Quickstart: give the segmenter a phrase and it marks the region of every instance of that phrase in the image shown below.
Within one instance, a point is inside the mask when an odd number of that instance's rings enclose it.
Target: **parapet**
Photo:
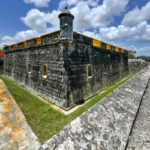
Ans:
[[[59,42],[59,32],[61,31],[58,31],[48,34],[38,37],[35,37],[35,38],[20,42],[21,43],[17,43],[10,45],[8,45],[4,47],[5,52],[13,51],[16,50],[20,50],[30,48],[41,46],[47,45],[50,44]]]
[[[21,50],[23,49],[46,45],[60,42],[60,37],[59,35],[60,31],[58,31],[44,35],[40,37],[35,37],[35,38],[20,42],[12,45],[8,45],[4,47],[5,52],[17,50]],[[123,48],[121,48],[117,46],[115,46],[106,42],[101,41],[97,39],[92,38],[76,32],[74,32],[74,42],[77,42],[82,43],[88,45],[94,46],[95,48],[99,48],[105,50],[113,52],[125,54],[127,55],[128,53],[128,51]]]

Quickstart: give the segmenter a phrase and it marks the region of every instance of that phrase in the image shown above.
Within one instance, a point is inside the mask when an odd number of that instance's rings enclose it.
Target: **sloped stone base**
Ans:
[[[0,80],[0,150],[35,150],[39,149],[40,145],[36,136],[32,131],[25,118],[23,114],[13,98],[10,94],[3,82],[4,81]]]

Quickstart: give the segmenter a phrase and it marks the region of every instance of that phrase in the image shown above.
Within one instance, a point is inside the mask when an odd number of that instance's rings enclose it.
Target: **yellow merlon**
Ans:
[[[100,47],[101,47],[101,42],[99,40],[93,39],[93,46]]]

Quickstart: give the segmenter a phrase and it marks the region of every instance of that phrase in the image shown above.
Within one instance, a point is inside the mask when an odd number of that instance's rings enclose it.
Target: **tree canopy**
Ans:
[[[135,57],[136,51],[130,50],[128,52],[128,58],[130,59],[134,59]]]

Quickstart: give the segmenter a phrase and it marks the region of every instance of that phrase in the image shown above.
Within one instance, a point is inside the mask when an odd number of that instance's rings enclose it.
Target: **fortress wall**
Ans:
[[[102,41],[103,45],[97,46],[93,44],[94,39],[90,38],[78,33],[74,32],[74,40],[70,41],[67,39],[60,39],[59,36],[59,31],[52,33],[42,36],[42,37],[29,40],[5,48],[6,55],[4,62],[4,74],[13,80],[20,84],[24,86],[31,91],[65,109],[68,109],[79,103],[92,96],[106,87],[111,85],[124,78],[128,73],[128,58],[127,51],[123,49],[119,48],[103,42]],[[43,65],[46,69],[46,75],[43,75]],[[110,46],[109,48],[106,46]]]
[[[129,59],[129,71],[135,73],[139,71],[148,65],[149,63],[144,60],[140,59]]]
[[[7,51],[6,49],[6,53],[4,61],[4,66],[5,70],[4,74],[11,79],[24,86],[31,91],[52,102],[61,107],[67,107],[68,104],[66,100],[67,99],[66,95],[67,91],[66,78],[66,74],[64,66],[64,58],[63,53],[64,49],[62,45],[58,40],[59,31],[51,34],[45,35],[41,38],[42,42],[42,45],[36,45],[35,40],[35,39],[27,41],[27,47],[23,48],[22,45],[19,45],[18,49],[9,50]],[[46,68],[47,75],[43,75],[43,67],[45,64]]]
[[[95,150],[100,149],[104,149],[108,150],[112,149],[119,150],[123,150],[125,149],[129,134],[138,109],[140,105],[141,100],[147,86],[150,75],[150,66],[135,75],[134,77],[129,80],[123,85],[106,97],[100,102],[95,105],[81,116],[77,118],[69,124],[61,131],[46,142],[41,148],[41,150],[74,150],[83,149],[81,150],[90,149]]]
[[[66,99],[65,94],[66,92],[65,81],[64,77],[65,73],[63,55],[63,49],[60,48],[60,44],[58,42],[57,44],[53,44],[47,45],[41,47],[37,47],[29,48],[12,52],[10,53],[6,53],[5,66],[5,75],[20,84],[24,86],[28,89],[49,100],[55,103],[59,106],[63,107],[64,103],[63,99]],[[43,77],[42,73],[43,68],[43,64],[47,66],[47,76]],[[31,67],[31,72],[29,72],[29,64]]]
[[[94,95],[94,94],[107,87],[112,85],[123,78],[128,75],[128,57],[126,51],[123,53],[118,51],[117,53],[115,50],[108,50],[106,46],[107,46],[107,44],[102,48],[94,46],[93,45],[93,39],[82,35],[77,33],[74,33],[74,41],[72,47],[65,54],[66,56],[65,61],[66,65],[66,69],[68,73],[70,93],[70,98],[72,98],[76,104],[80,100],[84,99],[84,100],[89,97]],[[89,65],[91,68],[91,76],[88,76],[88,69]]]

